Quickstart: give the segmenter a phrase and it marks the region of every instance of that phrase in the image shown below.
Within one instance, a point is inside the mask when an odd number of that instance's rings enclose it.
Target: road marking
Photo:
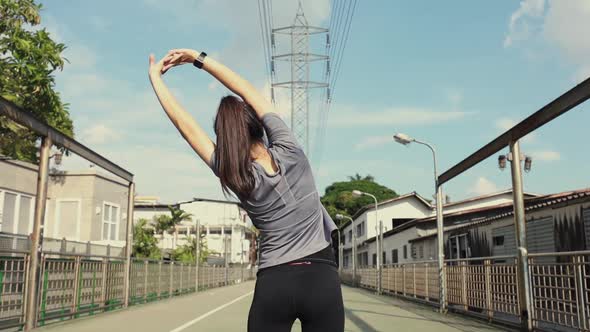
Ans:
[[[202,320],[207,317],[233,304],[254,293],[254,291],[251,291],[233,300],[214,309],[188,322],[170,331],[171,332],[179,332]]]

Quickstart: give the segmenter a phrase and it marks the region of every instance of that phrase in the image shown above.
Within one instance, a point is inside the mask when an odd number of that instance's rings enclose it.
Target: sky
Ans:
[[[434,192],[432,157],[429,150],[419,145],[402,146],[392,141],[393,134],[400,132],[430,143],[436,147],[440,172],[445,171],[523,119],[590,76],[590,39],[584,37],[590,30],[590,2],[583,0],[457,1],[449,2],[418,0],[410,1],[360,0],[357,5],[328,116],[321,157],[314,153],[313,162],[318,191],[322,194],[327,186],[357,173],[373,175],[378,182],[402,194],[415,191],[430,199]],[[268,96],[269,92],[258,12],[258,0],[141,0],[105,1],[43,1],[42,24],[54,39],[67,45],[65,56],[69,62],[56,76],[56,84],[64,102],[69,103],[76,139],[135,174],[137,194],[159,197],[165,204],[198,197],[223,199],[219,182],[178,133],[159,106],[148,80],[148,54],[163,56],[170,48],[190,48],[205,52],[241,74]],[[588,101],[524,138],[522,142],[522,152],[533,157],[532,171],[524,175],[525,191],[542,194],[589,187],[587,142],[590,114]],[[181,103],[213,137],[212,123],[219,100],[230,92],[205,72],[189,65],[170,70],[164,77]],[[506,189],[510,187],[510,171],[497,169],[497,155],[489,158],[445,185],[444,191],[453,201]],[[309,24],[327,27],[334,2],[329,0],[303,0],[303,8]],[[291,24],[298,4],[295,0],[272,0],[274,26]],[[69,156],[64,162],[63,169],[88,168],[90,163]],[[313,95],[311,111],[312,131],[318,126],[319,97]],[[277,112],[289,119],[288,97],[280,94]]]

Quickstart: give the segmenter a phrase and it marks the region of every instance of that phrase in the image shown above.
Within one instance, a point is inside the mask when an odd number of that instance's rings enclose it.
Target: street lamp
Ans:
[[[351,238],[352,246],[352,260],[353,280],[353,285],[354,287],[356,276],[356,235],[354,227],[354,221],[351,217],[342,215],[343,214],[336,214],[336,219],[339,220],[346,220],[344,219],[350,220],[351,224],[352,234],[352,240]],[[343,246],[341,246],[340,241],[340,231],[338,228],[339,234],[339,246],[341,249],[340,257],[342,257],[343,251]]]
[[[438,254],[439,286],[439,291],[440,311],[445,313],[446,309],[445,297],[446,298],[444,262],[444,245],[443,212],[442,187],[438,183],[436,152],[432,145],[426,142],[420,141],[405,134],[399,133],[393,136],[394,140],[400,144],[407,145],[413,142],[426,146],[431,150],[433,158],[436,199],[437,240]]]
[[[498,164],[499,168],[503,171],[506,167],[507,163],[507,161],[513,162],[514,160],[512,153],[513,152],[509,152],[509,153],[505,155],[503,154],[498,156]],[[523,168],[526,173],[530,172],[532,167],[532,157],[521,153],[520,155],[519,162],[524,159],[524,166]]]
[[[363,195],[372,197],[375,203],[375,217],[377,230],[376,245],[377,252],[376,256],[377,260],[377,272],[378,276],[377,285],[377,293],[381,295],[381,267],[382,245],[383,237],[382,230],[382,226],[379,220],[378,215],[378,203],[377,198],[373,195],[369,193],[364,192],[357,190],[352,190],[352,196],[356,198],[363,196]]]

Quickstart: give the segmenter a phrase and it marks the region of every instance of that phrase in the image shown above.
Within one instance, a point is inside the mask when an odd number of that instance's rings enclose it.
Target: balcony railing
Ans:
[[[80,254],[42,253],[40,263],[40,275],[38,287],[38,307],[36,320],[38,327],[53,322],[114,310],[122,307],[125,299],[125,261],[121,258]],[[129,284],[130,304],[145,303],[193,292],[197,289],[201,290],[229,285],[255,278],[255,271],[244,267],[200,266],[175,262],[138,259],[132,260]],[[0,251],[0,330],[22,326],[25,320],[24,310],[27,288],[29,256],[27,251]]]
[[[590,251],[534,254],[529,254],[529,267],[533,326],[536,330],[581,331],[590,331]],[[450,310],[472,314],[491,321],[496,321],[515,325],[520,324],[517,260],[515,256],[497,256],[493,257],[446,260],[445,265],[447,296],[445,300]],[[383,292],[435,305],[439,305],[439,284],[437,263],[432,261],[384,265],[381,275]],[[357,285],[364,288],[376,289],[379,276],[375,267],[358,267],[356,273],[356,280],[353,280],[353,271],[349,269],[342,269],[341,278],[344,283]]]

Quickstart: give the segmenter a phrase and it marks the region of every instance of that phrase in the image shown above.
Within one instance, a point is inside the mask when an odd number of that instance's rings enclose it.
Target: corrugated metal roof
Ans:
[[[570,201],[586,197],[590,197],[590,188],[576,190],[558,193],[525,199],[525,211],[531,211],[560,203],[564,203]],[[495,214],[491,216],[483,218],[479,220],[464,223],[445,227],[444,231],[450,231],[482,224],[505,218],[513,215],[514,212],[511,208],[511,210]],[[445,215],[445,217],[473,214],[484,211],[512,207],[512,202],[484,208],[470,210],[465,213],[460,213]],[[436,235],[436,232],[413,240],[414,241],[431,237]],[[416,221],[419,222],[433,220],[431,217],[418,220]]]

